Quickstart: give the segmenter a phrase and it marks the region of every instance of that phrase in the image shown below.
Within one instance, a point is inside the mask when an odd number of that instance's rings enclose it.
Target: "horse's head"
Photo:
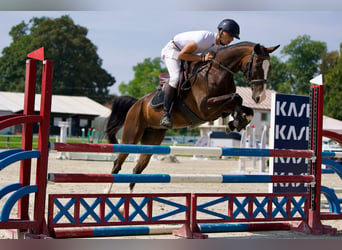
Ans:
[[[245,62],[246,61],[243,65],[244,71],[243,69],[244,74],[247,79],[252,91],[252,98],[256,103],[260,103],[265,100],[266,96],[267,80],[268,73],[270,68],[270,58],[269,54],[276,50],[280,45],[275,46],[267,48],[260,45],[261,44],[256,44],[253,50],[250,55],[245,57]]]

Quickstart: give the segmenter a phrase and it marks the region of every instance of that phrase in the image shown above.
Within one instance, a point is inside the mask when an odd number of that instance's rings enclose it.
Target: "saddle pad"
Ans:
[[[161,89],[157,90],[157,91],[153,97],[151,101],[151,105],[154,109],[155,108],[162,106],[164,102],[164,92],[163,94],[162,89]]]

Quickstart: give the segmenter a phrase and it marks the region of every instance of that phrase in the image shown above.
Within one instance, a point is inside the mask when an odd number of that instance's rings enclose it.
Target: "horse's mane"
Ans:
[[[237,49],[241,47],[249,47],[253,46],[253,47],[257,44],[252,42],[247,41],[243,41],[235,44],[223,46],[218,49],[216,53],[216,55],[218,55],[225,52],[229,53],[229,51],[227,50]],[[205,63],[201,62],[191,62],[192,66],[193,64],[193,69],[196,73],[199,69],[203,69],[203,67],[211,67],[210,64]]]
[[[227,45],[219,48],[217,52],[219,52],[223,50],[232,49],[240,47],[249,46],[253,46],[257,44],[252,42],[246,41],[242,41],[244,42],[235,43],[237,44]]]

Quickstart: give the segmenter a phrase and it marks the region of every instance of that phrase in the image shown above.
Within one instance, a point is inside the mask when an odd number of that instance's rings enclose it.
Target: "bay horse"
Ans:
[[[270,58],[269,54],[276,50],[280,45],[267,48],[259,44],[248,42],[243,42],[232,45],[223,47],[217,51],[213,60],[207,63],[195,62],[191,62],[188,70],[190,76],[187,80],[188,90],[180,92],[173,106],[172,112],[173,122],[173,128],[182,128],[192,126],[197,126],[205,122],[215,120],[224,114],[232,114],[233,120],[227,124],[227,132],[235,129],[239,131],[247,126],[251,120],[253,115],[253,110],[242,105],[243,100],[240,95],[236,93],[236,88],[234,80],[234,76],[239,70],[243,73],[252,91],[252,99],[257,103],[261,102],[265,96],[267,78],[267,74],[270,68]],[[115,134],[124,125],[121,144],[135,144],[139,143],[147,145],[160,145],[168,129],[160,125],[160,121],[162,116],[162,106],[151,107],[152,100],[158,90],[142,97],[138,100],[131,97],[118,97],[113,101],[112,112],[107,127],[107,133],[110,143],[118,143]],[[140,174],[145,169],[149,162],[152,154],[141,154],[139,159],[133,170],[133,174]],[[120,153],[114,163],[112,174],[118,173],[128,155],[127,153]],[[132,191],[135,183],[130,183],[130,190]],[[108,193],[111,189],[111,185],[107,191]]]

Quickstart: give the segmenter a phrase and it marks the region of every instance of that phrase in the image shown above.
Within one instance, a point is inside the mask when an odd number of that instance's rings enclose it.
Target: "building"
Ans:
[[[248,87],[238,87],[236,92],[242,97],[243,101],[243,105],[252,108],[254,111],[254,116],[250,124],[249,129],[254,125],[256,139],[260,139],[264,126],[269,129],[270,123],[271,101],[272,94],[277,92],[273,90],[266,90],[266,98],[263,102],[259,104],[255,103],[252,97],[252,90]],[[217,120],[203,124],[204,125],[199,126],[201,132],[201,136],[207,136],[210,131],[225,131],[226,125],[228,122],[228,118],[224,119],[220,118]]]
[[[341,134],[342,134],[342,121],[332,118],[325,116],[323,116],[323,129],[326,130],[334,132]]]
[[[78,136],[82,135],[82,128],[84,128],[87,132],[89,128],[94,128],[95,119],[98,117],[108,117],[111,111],[110,109],[84,96],[75,96],[53,95],[52,96],[51,115],[50,122],[50,135],[57,135],[61,132],[58,123],[62,121],[68,122],[69,126],[68,131],[68,136]],[[0,115],[16,114],[20,114],[23,112],[24,102],[24,93],[8,92],[0,92]],[[0,134],[19,134],[22,130],[22,125],[11,127],[0,131]],[[34,110],[38,114],[40,110],[40,94],[35,94],[35,106]],[[34,133],[38,133],[38,126],[34,123]]]

